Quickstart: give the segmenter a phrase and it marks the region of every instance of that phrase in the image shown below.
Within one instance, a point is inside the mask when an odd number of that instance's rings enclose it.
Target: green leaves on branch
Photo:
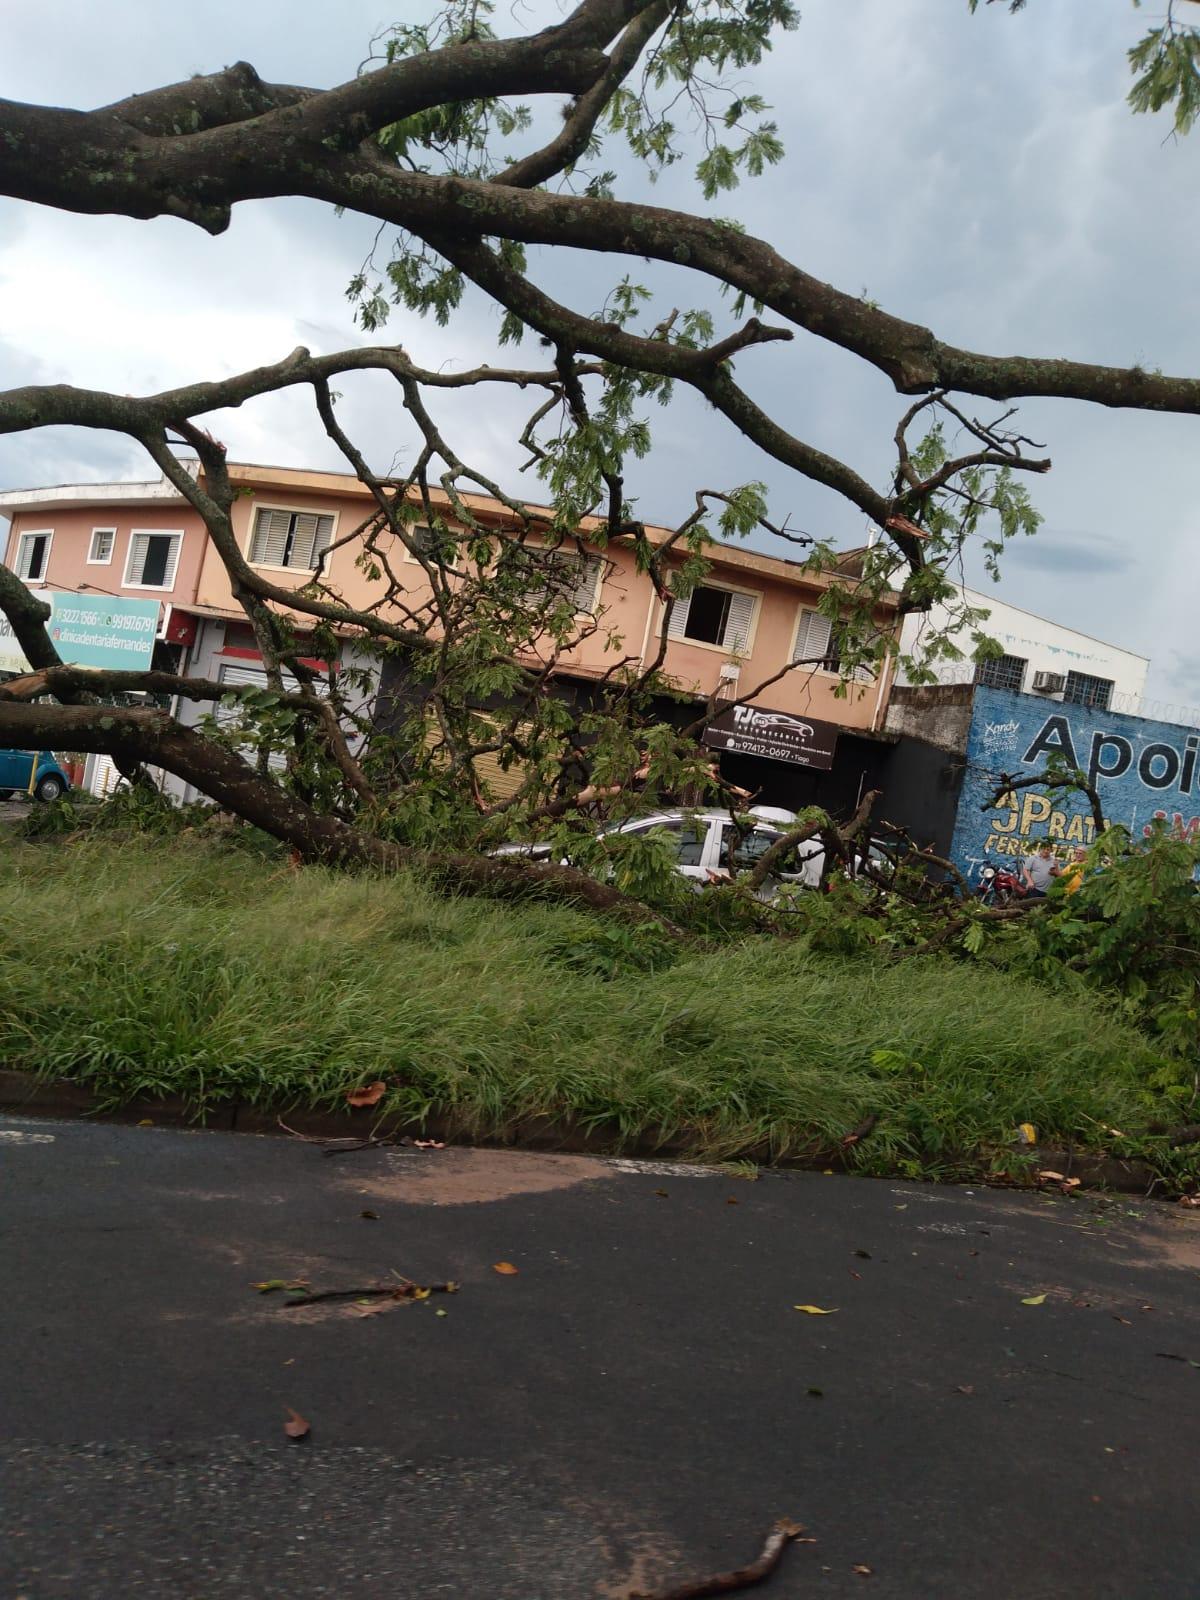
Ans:
[[[1157,112],[1173,104],[1175,132],[1182,135],[1190,131],[1200,113],[1200,30],[1192,26],[1182,27],[1169,20],[1166,25],[1152,30],[1128,54],[1131,70],[1137,76],[1127,99],[1135,112]]]

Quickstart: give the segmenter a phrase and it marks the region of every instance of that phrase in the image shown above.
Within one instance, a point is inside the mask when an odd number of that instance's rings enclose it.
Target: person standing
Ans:
[[[1049,839],[1040,842],[1035,852],[1025,857],[1022,867],[1022,880],[1026,887],[1028,898],[1039,898],[1044,897],[1051,879],[1060,876],[1062,870],[1054,857]]]
[[[1061,872],[1062,883],[1064,892],[1068,895],[1072,895],[1078,891],[1084,874],[1088,852],[1086,847],[1078,846],[1073,850],[1072,859]]]

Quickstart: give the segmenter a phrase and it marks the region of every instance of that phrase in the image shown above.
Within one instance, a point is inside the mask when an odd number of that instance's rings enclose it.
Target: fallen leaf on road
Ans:
[[[862,1563],[857,1563],[853,1565],[851,1570],[856,1574],[861,1575],[871,1575],[873,1570],[869,1565]]]
[[[654,1192],[657,1197],[664,1198],[668,1198],[668,1191],[661,1188],[657,1188]]]
[[[974,1394],[974,1389],[973,1385],[958,1385],[954,1391],[965,1396],[970,1396]]]
[[[437,1308],[435,1312],[436,1317],[445,1318],[448,1314],[446,1310],[442,1308]]]
[[[1042,1180],[1058,1182],[1062,1182],[1066,1181],[1064,1175],[1052,1170],[1042,1170],[1037,1173],[1037,1177]]]
[[[349,1091],[346,1096],[347,1103],[354,1107],[369,1107],[378,1103],[383,1098],[388,1086],[382,1081],[377,1081],[371,1084]]]
[[[145,1118],[138,1121],[137,1126],[142,1127],[154,1126],[153,1119]]]
[[[1113,1319],[1119,1323],[1126,1326],[1131,1326],[1133,1325],[1131,1320],[1115,1314],[1113,1314]]]
[[[311,1425],[308,1420],[291,1407],[285,1407],[288,1417],[284,1425],[285,1434],[292,1439],[304,1439],[310,1432]]]
[[[1047,1297],[1045,1292],[1037,1295],[1023,1298],[1021,1303],[1030,1306],[1039,1306],[1043,1304]]]
[[[493,1264],[493,1271],[501,1275],[517,1275],[519,1270],[513,1263],[506,1261],[502,1261]]]
[[[419,1149],[442,1149],[446,1148],[445,1142],[437,1140],[413,1140],[413,1147]]]
[[[868,1260],[872,1259],[870,1253],[864,1249],[855,1249],[853,1253],[857,1258]]]
[[[736,1205],[740,1203],[737,1198],[733,1196],[729,1196],[726,1200],[726,1205]]]
[[[815,1386],[809,1386],[806,1392],[809,1397],[817,1398],[825,1396],[822,1388]]]
[[[815,1305],[807,1304],[797,1304],[792,1308],[803,1313],[820,1316],[833,1314],[840,1308],[832,1308],[826,1309]]]
[[[365,1209],[360,1212],[360,1218],[367,1220],[379,1220],[379,1215],[375,1210]]]
[[[278,1291],[299,1292],[306,1291],[310,1286],[307,1280],[291,1280],[273,1279],[253,1283],[252,1287],[260,1293],[266,1293]]]
[[[1184,1363],[1195,1369],[1200,1369],[1200,1362],[1191,1359],[1181,1354],[1165,1352],[1155,1352],[1161,1358]]]

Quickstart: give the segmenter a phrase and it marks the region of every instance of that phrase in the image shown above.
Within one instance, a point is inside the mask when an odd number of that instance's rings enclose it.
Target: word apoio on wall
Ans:
[[[1085,770],[1090,784],[1125,777],[1134,766],[1135,746],[1134,741],[1120,733],[1098,729],[1092,735],[1086,763],[1078,758],[1070,722],[1064,714],[1047,717],[1022,758],[1023,765],[1031,765],[1054,756],[1061,756],[1070,769]],[[1177,786],[1180,794],[1192,793],[1200,744],[1200,733],[1187,734],[1181,745],[1159,741],[1144,744],[1136,754],[1136,778],[1150,790],[1163,790]]]

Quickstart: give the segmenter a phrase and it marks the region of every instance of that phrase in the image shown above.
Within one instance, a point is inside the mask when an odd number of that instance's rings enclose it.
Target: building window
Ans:
[[[699,584],[689,596],[676,598],[668,629],[668,638],[707,644],[738,654],[747,654],[756,598],[754,594]]]
[[[1026,658],[1004,655],[977,662],[974,682],[980,685],[1016,692],[1021,691],[1028,662]]]
[[[122,587],[144,588],[168,590],[173,588],[183,534],[179,532],[135,530],[131,533],[129,549]]]
[[[26,581],[35,582],[44,580],[47,568],[52,538],[52,531],[31,532],[21,533],[18,544],[16,566],[17,576]]]
[[[332,542],[334,515],[257,507],[250,544],[249,560],[251,564],[311,571]]]
[[[832,638],[832,620],[817,610],[805,608],[801,610],[792,655],[792,661],[810,663],[825,671],[836,673],[840,670],[840,659],[836,643]]]
[[[87,560],[87,564],[107,565],[111,563],[115,541],[115,528],[96,528],[92,532]]]
[[[545,550],[538,547],[519,547],[521,565],[529,570],[530,584],[521,597],[524,604],[532,609],[551,603],[569,603],[573,612],[590,614],[595,611],[603,562],[601,558],[561,549]]]
[[[1071,671],[1067,673],[1064,697],[1065,702],[1106,710],[1109,710],[1114,681],[1082,673]]]
[[[436,559],[443,549],[443,544],[439,540],[433,529],[428,524],[418,523],[407,526],[406,532],[409,543],[405,548],[404,560],[416,561],[419,556],[428,559]]]
[[[815,609],[801,608],[791,658],[793,663],[806,663],[822,671],[841,675],[842,665],[837,641],[833,636],[831,619]],[[846,674],[847,680],[858,684],[867,684],[875,681],[876,671],[863,664]]]

